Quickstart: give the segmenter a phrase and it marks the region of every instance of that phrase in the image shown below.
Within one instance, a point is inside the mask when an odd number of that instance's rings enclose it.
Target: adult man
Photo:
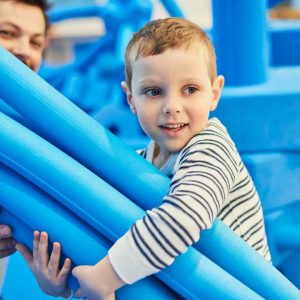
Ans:
[[[37,72],[42,61],[44,49],[45,49],[48,26],[48,19],[46,13],[46,11],[49,7],[47,0],[0,0],[0,46],[2,46],[13,54],[25,64],[34,71]],[[15,242],[11,235],[11,230],[7,225],[0,224],[0,258],[5,257],[15,252]]]

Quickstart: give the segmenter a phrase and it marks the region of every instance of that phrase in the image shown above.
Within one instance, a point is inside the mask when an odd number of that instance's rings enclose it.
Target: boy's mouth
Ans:
[[[181,129],[187,125],[186,123],[166,123],[168,124],[163,124],[158,126],[164,129],[170,131],[168,130],[173,131],[177,131]]]

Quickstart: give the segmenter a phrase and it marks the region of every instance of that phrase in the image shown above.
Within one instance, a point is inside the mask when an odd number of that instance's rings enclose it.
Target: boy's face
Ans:
[[[204,50],[199,47],[195,47],[189,50],[181,49],[170,49],[158,55],[137,58],[139,59],[132,63],[132,91],[128,90],[127,86],[123,82],[123,88],[127,92],[128,100],[132,110],[136,113],[140,123],[145,133],[153,139],[160,147],[160,155],[166,159],[173,152],[180,151],[190,140],[193,136],[205,128],[207,124],[210,111],[216,108],[223,85],[225,79],[221,76],[217,77],[212,84],[207,71],[207,61]]]
[[[4,47],[13,54],[34,71],[37,72],[42,60],[43,52],[45,45],[46,36],[45,29],[45,22],[43,14],[40,8],[32,5],[10,1],[0,1],[0,45]]]

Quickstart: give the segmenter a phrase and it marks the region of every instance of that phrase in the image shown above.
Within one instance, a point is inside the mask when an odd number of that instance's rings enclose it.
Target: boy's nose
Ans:
[[[165,114],[175,114],[180,113],[181,109],[181,106],[179,101],[176,96],[172,96],[170,97],[166,97],[163,104],[162,112]]]

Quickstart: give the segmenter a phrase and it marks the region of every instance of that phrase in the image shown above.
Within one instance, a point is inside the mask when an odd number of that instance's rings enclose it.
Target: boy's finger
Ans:
[[[61,250],[60,244],[58,242],[54,242],[53,245],[52,254],[51,252],[50,259],[48,265],[48,270],[50,275],[55,276],[57,275],[59,267],[59,263]]]
[[[33,234],[33,260],[36,261],[37,261],[38,255],[38,248],[40,236],[40,232],[36,231],[34,231]]]
[[[24,258],[30,269],[32,268],[33,258],[32,252],[24,245],[22,244],[18,244],[17,243],[16,248],[21,254]]]
[[[48,265],[49,258],[48,253],[48,234],[45,232],[41,232],[38,246],[37,258],[39,263],[44,267],[47,267]]]
[[[70,258],[66,258],[59,274],[59,277],[61,280],[65,280],[67,277],[71,269],[71,260]]]

